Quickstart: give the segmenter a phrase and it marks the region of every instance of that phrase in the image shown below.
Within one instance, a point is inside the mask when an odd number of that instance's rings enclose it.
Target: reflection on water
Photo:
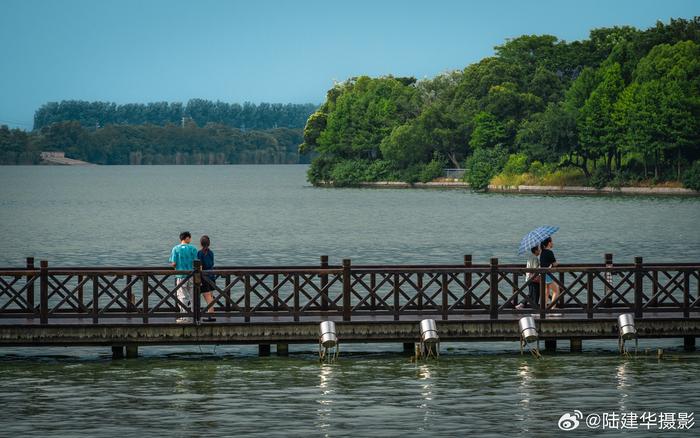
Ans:
[[[520,355],[515,342],[511,352],[498,353],[481,350],[469,344],[457,344],[454,350],[431,362],[411,363],[401,354],[357,353],[342,355],[336,364],[319,364],[314,346],[286,357],[257,358],[253,353],[232,352],[222,347],[217,354],[155,355],[132,360],[112,361],[106,358],[84,359],[68,357],[0,357],[0,403],[3,407],[3,433],[14,437],[27,434],[89,436],[165,435],[262,436],[400,436],[416,433],[440,436],[463,436],[467,433],[482,436],[525,435],[552,435],[561,414],[577,409],[583,412],[680,411],[700,411],[700,354],[684,354],[666,347],[668,360],[659,361],[652,355],[624,360],[615,351],[616,344],[610,341],[608,353],[596,353],[547,355],[542,360]],[[677,382],[686,382],[682,391],[678,390]]]
[[[627,392],[629,384],[629,362],[625,361],[617,366],[616,376],[617,378],[617,385],[616,387],[619,394],[619,399],[618,410],[621,412],[627,412],[627,408],[625,402],[625,400],[628,396]]]
[[[318,419],[316,423],[318,430],[325,436],[330,436],[330,427],[332,420],[333,402],[332,398],[334,391],[332,377],[333,369],[334,365],[324,364],[320,364],[319,377],[320,381],[318,386],[321,391],[317,402],[321,406],[317,407]]]
[[[423,413],[423,425],[418,429],[422,432],[430,432],[430,422],[432,415],[431,406],[431,402],[433,399],[433,383],[430,366],[429,364],[421,364],[418,368],[420,381],[422,390],[421,393],[421,403],[417,406]]]
[[[519,389],[519,394],[520,398],[519,403],[522,413],[515,417],[520,420],[524,420],[529,417],[530,409],[530,401],[531,397],[530,390],[530,385],[533,378],[532,373],[527,361],[523,361],[518,368],[518,376],[520,380]]]

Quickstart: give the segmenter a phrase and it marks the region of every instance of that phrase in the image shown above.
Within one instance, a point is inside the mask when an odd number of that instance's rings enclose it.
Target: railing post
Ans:
[[[250,274],[246,273],[244,276],[245,287],[244,292],[244,322],[250,322],[251,304],[251,293]]]
[[[34,301],[34,297],[35,287],[34,289],[35,274],[33,273],[26,276],[27,288],[26,292],[27,310],[33,314],[35,314]],[[26,257],[26,269],[33,271],[34,269],[34,257]]]
[[[606,268],[613,268],[613,253],[606,253],[604,256],[604,263]],[[612,301],[612,296],[605,298],[602,304],[602,307],[606,307],[608,308],[612,307],[613,302]],[[603,274],[606,281],[612,285],[612,271],[607,271]],[[608,295],[612,290],[609,286],[605,285],[604,291],[605,291],[604,295]]]
[[[78,275],[78,292],[77,290],[78,296],[79,307],[78,312],[82,314],[84,307],[84,298],[83,279],[84,279],[83,275]]]
[[[650,302],[648,307],[653,308],[658,307],[658,296],[657,298],[658,290],[658,284],[659,286],[658,277],[658,272],[657,270],[653,270],[652,275],[652,297],[653,297]]]
[[[128,314],[129,313],[133,312],[135,310],[134,305],[135,301],[132,287],[131,284],[132,278],[131,274],[126,276],[127,294],[127,301],[126,306]]]
[[[99,277],[97,274],[93,274],[92,277],[93,292],[92,297],[93,295],[92,302],[92,314],[93,324],[98,324],[99,312]]]
[[[540,276],[539,290],[540,298],[540,319],[546,319],[547,302],[546,281],[546,274],[547,273],[543,272],[539,274],[536,274]]]
[[[442,301],[441,305],[442,309],[442,319],[447,321],[448,317],[448,297],[449,293],[448,284],[448,277],[447,273],[441,273],[441,289]]]
[[[49,311],[48,306],[48,261],[42,260],[40,263],[40,324],[48,324],[48,315]]]
[[[490,261],[490,319],[498,319],[498,258],[491,258]]]
[[[465,313],[468,313],[465,311],[472,307],[471,296],[471,292],[468,290],[471,289],[472,283],[472,274],[473,273],[469,272],[464,274],[464,286],[465,284],[464,301]],[[464,265],[467,269],[472,267],[472,255],[464,255]]]
[[[293,318],[295,322],[300,321],[300,297],[299,278],[299,274],[295,272],[293,279]]]
[[[683,273],[683,312],[684,318],[689,318],[690,304],[690,273],[687,269]]]
[[[226,292],[225,299],[225,310],[227,313],[231,311],[232,304],[231,295],[231,288],[227,287],[231,284],[231,276],[232,275],[228,274],[225,277],[225,288]]]
[[[199,324],[201,311],[200,306],[200,301],[201,297],[200,293],[201,289],[202,264],[200,260],[195,260],[193,264],[193,324]]]
[[[328,298],[327,296],[329,292],[325,289],[328,283],[328,273],[321,273],[320,279],[321,291],[323,291],[322,296],[321,303],[321,307],[323,311],[328,311]],[[328,269],[328,256],[323,254],[320,258],[320,265],[321,269]]]
[[[279,295],[279,288],[278,290],[279,282],[279,274],[275,273],[274,275],[273,273],[273,291],[275,291],[273,298],[273,311],[278,313],[279,309],[279,302],[280,304]]]
[[[343,269],[343,321],[350,321],[352,308],[351,307],[351,259],[343,259],[342,263]]]
[[[148,278],[148,274],[143,274],[142,277],[142,295],[143,323],[146,324],[148,323],[149,303],[149,295]]]
[[[594,276],[592,272],[587,272],[587,313],[587,319],[593,319],[594,297],[593,285],[594,283]]]
[[[416,305],[419,312],[423,310],[423,276],[422,272],[417,274],[417,279],[416,283],[417,287],[417,291],[418,297],[417,295]]]
[[[634,312],[635,318],[641,318],[643,315],[643,273],[642,269],[643,259],[642,257],[635,257],[634,264],[634,301]]]
[[[400,317],[400,299],[399,274],[394,272],[393,277],[393,285],[394,307],[394,321],[398,321]]]

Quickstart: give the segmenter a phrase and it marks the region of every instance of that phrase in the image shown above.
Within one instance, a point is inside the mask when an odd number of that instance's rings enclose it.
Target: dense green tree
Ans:
[[[516,139],[516,149],[525,153],[531,161],[550,162],[558,162],[561,156],[569,154],[569,161],[583,169],[586,174],[588,170],[585,161],[581,163],[575,162],[573,156],[577,151],[577,136],[575,115],[565,109],[563,103],[549,104],[545,111],[534,115],[520,126]]]
[[[659,177],[660,169],[664,161],[671,162],[674,155],[676,164],[676,179],[681,180],[683,155],[689,156],[689,161],[693,159],[693,153],[700,141],[700,46],[692,41],[685,41],[674,45],[662,44],[653,48],[639,63],[634,73],[634,83],[627,88],[616,104],[615,120],[618,126],[618,130],[624,133],[622,143],[628,152],[638,152],[642,154],[646,173],[647,161],[653,157],[655,177]]]
[[[327,116],[326,126],[318,138],[317,151],[336,155],[345,158],[378,158],[381,141],[390,134],[393,129],[418,114],[420,106],[420,96],[414,84],[405,85],[407,81],[401,81],[391,77],[375,79],[364,76],[351,80],[345,85],[343,91],[331,105],[332,109]]]
[[[385,138],[381,145],[381,151],[384,158],[395,162],[404,167],[416,163],[426,161],[431,156],[432,152],[429,146],[429,136],[419,123],[402,125],[394,128],[389,136]]]
[[[479,112],[474,118],[474,127],[469,144],[473,150],[479,149],[492,148],[497,145],[502,144],[507,140],[507,135],[505,126],[494,115],[487,112]]]
[[[605,165],[606,171],[610,174],[612,167],[612,161],[617,155],[621,137],[619,126],[615,122],[613,118],[614,106],[619,96],[624,89],[624,82],[621,75],[620,64],[614,63],[602,70],[602,79],[580,110],[580,141],[583,148],[593,157],[606,157]],[[620,163],[619,157],[617,163],[619,169]]]

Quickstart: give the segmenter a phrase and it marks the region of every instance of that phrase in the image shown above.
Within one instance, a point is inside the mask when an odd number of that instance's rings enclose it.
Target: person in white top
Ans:
[[[535,277],[528,285],[529,291],[529,302],[532,309],[536,309],[539,308],[539,299],[540,291],[539,293],[540,275],[536,273],[526,272],[526,282]],[[540,262],[539,258],[541,249],[538,246],[531,248],[531,253],[528,257],[527,261],[526,268],[531,269],[535,269],[540,268]],[[518,304],[517,309],[524,309],[524,304]]]

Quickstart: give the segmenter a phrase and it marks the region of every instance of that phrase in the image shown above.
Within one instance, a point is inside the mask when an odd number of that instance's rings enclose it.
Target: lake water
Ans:
[[[39,435],[102,436],[132,435],[391,436],[414,434],[448,436],[557,435],[560,415],[577,410],[588,413],[700,412],[700,354],[680,352],[681,340],[641,340],[639,356],[630,360],[617,357],[615,342],[585,341],[583,354],[569,354],[567,343],[560,342],[562,352],[537,360],[519,354],[517,342],[442,344],[440,360],[415,364],[400,354],[400,344],[344,345],[337,364],[320,366],[312,346],[291,346],[290,357],[258,358],[252,346],[200,346],[142,348],[139,360],[112,361],[106,348],[0,349],[0,404],[3,416],[0,436]],[[515,253],[522,234],[541,224],[559,225],[554,248],[560,262],[601,262],[604,252],[614,252],[616,262],[631,262],[634,256],[643,256],[647,262],[700,261],[700,199],[667,197],[601,197],[477,194],[461,190],[315,189],[305,182],[305,166],[187,166],[115,167],[0,167],[0,214],[5,250],[0,253],[0,266],[21,266],[27,256],[50,260],[50,265],[163,266],[180,231],[187,228],[195,238],[208,233],[219,265],[317,264],[320,255],[329,255],[333,264],[350,257],[354,263],[459,263],[466,253],[480,263],[494,256],[505,262],[522,261]],[[667,350],[663,361],[652,354],[658,347]],[[692,436],[694,431],[670,431],[669,435]]]

